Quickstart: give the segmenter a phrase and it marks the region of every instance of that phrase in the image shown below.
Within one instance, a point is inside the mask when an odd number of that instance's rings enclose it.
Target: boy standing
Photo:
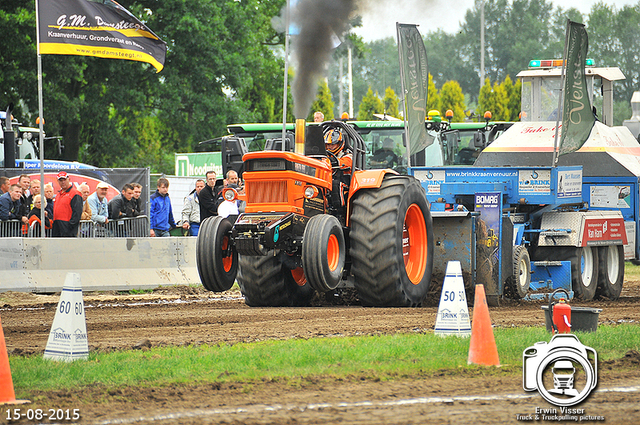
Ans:
[[[159,178],[157,182],[157,190],[150,198],[150,225],[151,229],[150,234],[151,237],[166,237],[170,236],[170,230],[176,227],[172,211],[171,203],[168,193],[169,181],[165,178]]]

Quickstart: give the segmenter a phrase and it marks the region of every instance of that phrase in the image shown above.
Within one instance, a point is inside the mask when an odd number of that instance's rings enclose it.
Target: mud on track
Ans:
[[[464,423],[470,420],[479,423],[515,422],[515,414],[529,414],[537,407],[550,407],[538,396],[523,398],[519,365],[505,367],[487,374],[470,371],[444,372],[428,376],[399,377],[390,382],[377,382],[375,377],[356,376],[339,380],[320,378],[302,379],[298,382],[276,381],[154,388],[129,387],[110,392],[100,387],[37,394],[33,408],[80,408],[83,415],[82,423],[266,423]],[[90,349],[108,351],[153,346],[250,342],[262,340],[426,332],[434,330],[437,304],[416,309],[362,308],[356,304],[335,306],[322,300],[319,307],[297,308],[248,308],[237,290],[216,294],[192,287],[161,288],[149,294],[126,295],[114,293],[84,294]],[[17,355],[39,354],[44,351],[59,295],[41,295],[3,292],[0,296],[0,315],[9,353]],[[586,414],[604,415],[607,423],[640,423],[640,391],[630,392],[608,392],[591,395],[586,404]],[[640,323],[640,282],[626,282],[619,301],[572,302],[571,305],[601,308],[600,324],[629,322]],[[498,327],[544,326],[541,303],[510,303],[489,309],[493,324]],[[627,358],[601,365],[600,389],[640,385],[640,354],[630,353]],[[479,398],[454,398],[470,396],[497,396],[498,400]],[[6,414],[0,417],[0,423],[6,420]]]

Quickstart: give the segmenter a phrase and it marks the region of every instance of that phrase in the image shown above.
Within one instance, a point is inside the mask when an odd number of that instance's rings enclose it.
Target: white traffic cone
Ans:
[[[466,337],[471,336],[471,327],[469,318],[469,314],[461,269],[461,265],[459,261],[449,261],[447,265],[446,274],[443,284],[434,333],[441,336],[454,335]]]
[[[79,273],[67,273],[66,279],[63,287],[51,330],[44,354],[44,358],[53,360],[64,361],[71,361],[88,358],[88,343],[86,327],[86,321],[80,277]]]

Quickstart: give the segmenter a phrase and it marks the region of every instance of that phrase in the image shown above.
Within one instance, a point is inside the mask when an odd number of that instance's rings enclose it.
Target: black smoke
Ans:
[[[350,30],[349,20],[357,8],[358,0],[300,0],[297,5],[291,12],[292,23],[299,29],[299,35],[292,35],[292,45],[294,64],[294,78],[292,86],[292,92],[294,100],[294,113],[297,118],[303,118],[307,116],[312,103],[316,96],[319,79],[325,75],[325,68],[331,57],[332,50],[340,43],[340,39]]]

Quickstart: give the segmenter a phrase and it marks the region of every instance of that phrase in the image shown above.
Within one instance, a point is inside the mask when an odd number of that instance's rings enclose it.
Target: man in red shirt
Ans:
[[[57,174],[58,183],[61,188],[54,202],[52,237],[77,237],[79,224],[83,208],[83,203],[82,196],[78,190],[71,183],[67,172],[62,171]]]

